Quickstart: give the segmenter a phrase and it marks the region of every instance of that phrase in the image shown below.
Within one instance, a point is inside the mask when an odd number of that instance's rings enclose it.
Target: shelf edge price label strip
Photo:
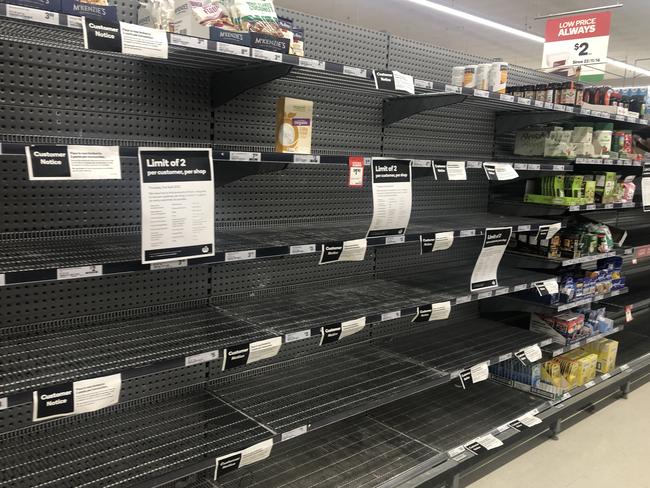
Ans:
[[[512,233],[512,227],[506,227],[502,228],[490,228],[486,229],[483,246],[472,273],[470,285],[470,291],[475,292],[498,286],[497,274],[499,265],[505,252]]]
[[[167,35],[165,31],[122,22],[111,22],[83,17],[82,23],[84,42],[84,47],[88,49],[162,59],[168,59],[168,46]]]
[[[268,458],[273,447],[273,439],[269,439],[241,451],[223,456],[217,457],[215,461],[215,469],[214,480],[216,481],[220,477],[228,473]]]

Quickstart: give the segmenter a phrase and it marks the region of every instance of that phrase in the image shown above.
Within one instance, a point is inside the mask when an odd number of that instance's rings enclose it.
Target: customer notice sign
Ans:
[[[214,179],[211,149],[181,148],[139,148],[139,161],[141,177],[142,243],[142,263],[151,263],[171,261],[190,258],[215,256],[214,209]]]

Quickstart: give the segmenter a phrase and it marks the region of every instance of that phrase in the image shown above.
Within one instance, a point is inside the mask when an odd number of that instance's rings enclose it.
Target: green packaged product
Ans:
[[[596,181],[592,180],[584,181],[583,197],[586,199],[589,204],[593,203],[595,202],[596,186]]]

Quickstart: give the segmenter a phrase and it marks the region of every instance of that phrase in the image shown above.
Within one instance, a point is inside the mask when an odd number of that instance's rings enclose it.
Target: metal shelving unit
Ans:
[[[496,304],[553,276],[515,268],[517,261],[506,255],[498,271],[499,286],[470,294],[469,281],[489,227],[512,227],[514,232],[537,232],[541,226],[557,223],[556,213],[500,212],[489,206],[490,184],[481,166],[488,161],[510,161],[523,179],[542,172],[582,171],[610,166],[638,174],[638,161],[563,161],[502,157],[494,141],[522,125],[571,119],[612,120],[621,128],[647,129],[648,120],[628,119],[446,85],[452,66],[487,60],[296,12],[277,9],[306,29],[307,59],[241,48],[238,55],[224,53],[220,43],[170,33],[168,61],[84,49],[78,17],[15,8],[0,2],[0,48],[5,99],[0,111],[0,186],[7,208],[0,219],[0,465],[0,484],[17,488],[61,486],[149,488],[263,486],[354,486],[390,488],[419,480],[445,480],[485,459],[463,447],[487,432],[506,440],[522,434],[508,423],[532,409],[543,418],[546,429],[557,413],[551,406],[619,385],[650,367],[649,346],[643,332],[633,332],[621,357],[628,362],[593,387],[553,403],[489,381],[458,386],[458,377],[474,367],[503,362],[525,349],[551,345],[547,337],[480,317],[478,302]],[[137,148],[145,146],[213,148],[215,164],[217,256],[157,266],[140,264],[140,199]],[[348,156],[404,158],[413,161],[411,220],[404,236],[369,238],[365,260],[318,266],[323,243],[364,238],[372,217],[371,177],[366,166],[362,189],[348,187]],[[30,144],[80,144],[120,146],[121,181],[29,181],[23,149]],[[121,372],[120,401],[99,411],[34,422],[33,394],[38,389]],[[315,101],[313,154],[293,156],[274,153],[273,104],[283,94]],[[273,439],[272,456],[212,482],[216,459]],[[224,371],[222,361],[229,350],[272,338],[283,342],[277,355]],[[372,69],[394,69],[413,74],[417,95],[375,88]],[[436,181],[430,161],[467,161],[467,181]],[[364,317],[365,328],[332,344],[320,345],[321,329]],[[451,249],[422,255],[419,240],[425,235],[452,231],[455,239]],[[451,318],[434,322],[410,322],[421,308],[449,301]],[[510,65],[512,84],[558,81],[558,77]],[[137,1],[118,3],[119,19],[133,23],[137,17]],[[637,212],[607,212],[628,226],[644,228]],[[84,277],[75,273],[77,267],[95,267]],[[597,206],[570,211],[602,210]]]

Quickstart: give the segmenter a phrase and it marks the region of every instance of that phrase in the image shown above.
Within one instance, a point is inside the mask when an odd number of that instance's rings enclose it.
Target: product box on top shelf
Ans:
[[[33,8],[55,12],[61,12],[61,0],[4,0],[5,3],[15,5],[21,6],[29,8]]]
[[[531,331],[540,333],[548,336],[552,339],[554,343],[565,346],[579,341],[592,335],[591,329],[585,327],[585,315],[568,312],[556,316],[532,313],[529,328]]]
[[[96,2],[90,2],[75,0],[61,0],[61,11],[67,14],[112,22],[118,22],[117,13],[117,6],[108,5],[107,0]]]

